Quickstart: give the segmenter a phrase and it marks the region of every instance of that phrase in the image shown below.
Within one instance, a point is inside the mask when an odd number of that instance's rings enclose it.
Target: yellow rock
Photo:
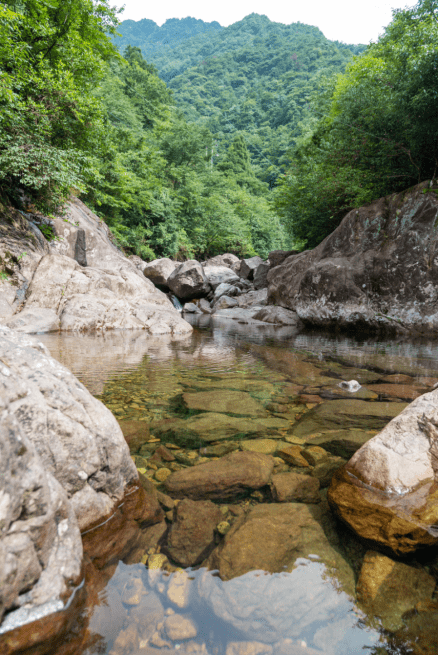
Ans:
[[[274,453],[277,449],[278,441],[269,439],[255,439],[251,440],[245,440],[241,442],[240,446],[243,451],[251,451],[265,454],[270,455]]]
[[[155,479],[160,482],[162,482],[166,480],[171,473],[171,470],[167,468],[164,467],[159,469],[155,472]]]
[[[230,529],[231,528],[230,524],[226,521],[223,521],[219,523],[216,528],[218,532],[222,535],[226,535],[226,534]]]

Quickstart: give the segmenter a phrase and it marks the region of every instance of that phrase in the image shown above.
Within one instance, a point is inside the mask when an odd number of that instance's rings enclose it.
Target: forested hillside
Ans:
[[[300,131],[299,122],[308,115],[308,96],[317,89],[322,78],[344,70],[347,62],[366,47],[349,45],[328,41],[318,28],[298,23],[288,25],[272,22],[266,17],[254,13],[228,27],[220,29],[217,23],[203,23],[189,18],[181,20],[179,32],[175,19],[169,20],[160,28],[151,21],[124,21],[117,30],[122,36],[113,40],[120,49],[131,39],[131,44],[140,47],[145,57],[157,67],[159,75],[173,92],[175,101],[188,120],[207,127],[215,137],[214,161],[220,161],[237,131],[243,136],[249,150],[256,175],[273,186],[279,174],[284,172],[287,159],[284,154],[294,143]],[[180,32],[181,40],[175,37]]]
[[[117,11],[104,0],[24,0],[19,4],[10,0],[0,4],[0,202],[28,211],[58,212],[71,192],[81,196],[110,226],[120,246],[149,260],[160,256],[203,258],[224,251],[265,257],[275,248],[313,247],[335,228],[348,210],[436,175],[438,168],[437,68],[438,64],[438,0],[421,0],[413,9],[397,10],[383,35],[366,49],[328,41],[317,28],[299,24],[283,25],[254,14],[227,28],[190,19],[168,21],[160,28],[150,21],[119,23]],[[122,55],[113,44],[127,24],[134,44],[124,46]]]

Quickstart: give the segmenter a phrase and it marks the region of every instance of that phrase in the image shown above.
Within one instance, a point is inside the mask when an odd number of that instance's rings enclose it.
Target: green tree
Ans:
[[[323,82],[321,98],[312,100],[313,109],[319,120],[306,128],[290,155],[290,164],[275,193],[273,206],[284,219],[291,235],[309,246],[315,246],[336,227],[347,211],[384,195],[399,191],[422,180],[434,177],[438,169],[438,117],[436,103],[438,98],[437,67],[438,26],[435,14],[436,2],[422,0],[414,8],[393,11],[393,19],[377,42],[371,45],[348,66],[345,73]]]
[[[107,34],[114,34],[118,22],[115,10],[109,7],[106,0],[54,0],[50,3],[39,0],[23,0],[19,3],[8,0],[0,6],[0,191],[14,197],[18,186],[22,187],[31,195],[38,206],[48,208],[55,206],[68,194],[71,187],[84,188],[85,178],[92,174],[93,164],[90,155],[98,150],[102,139],[102,115],[100,106],[92,94],[93,88],[101,76],[105,63],[118,55]]]

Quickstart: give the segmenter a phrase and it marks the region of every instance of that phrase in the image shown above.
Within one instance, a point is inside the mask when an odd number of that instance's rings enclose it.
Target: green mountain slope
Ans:
[[[200,25],[195,19],[184,19],[179,22],[185,38],[179,42],[175,39],[165,45],[163,28],[168,31],[167,22],[149,35],[150,21],[140,21],[135,29],[135,45],[139,46],[147,60],[157,67],[159,75],[173,92],[175,101],[188,120],[208,127],[216,138],[215,161],[221,161],[236,132],[242,133],[249,150],[254,168],[258,177],[273,184],[286,165],[286,152],[300,133],[299,123],[308,116],[308,98],[315,91],[322,77],[343,71],[354,54],[359,54],[365,47],[329,41],[318,28],[298,23],[287,25],[272,22],[266,17],[254,13],[228,27],[219,29],[213,23]],[[133,21],[125,21],[118,28],[123,37],[116,38],[115,42],[122,51],[133,32]],[[177,33],[178,19],[172,19],[173,34]],[[145,27],[143,41],[141,35],[143,22]],[[162,46],[157,48],[158,38],[162,39]],[[194,36],[187,38],[191,28]]]

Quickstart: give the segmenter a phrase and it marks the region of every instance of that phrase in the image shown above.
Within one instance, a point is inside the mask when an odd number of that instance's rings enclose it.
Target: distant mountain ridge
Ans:
[[[348,62],[365,49],[366,45],[353,45],[328,40],[318,27],[296,22],[288,25],[271,21],[267,16],[253,13],[226,28],[217,22],[207,23],[193,18],[169,19],[160,28],[151,20],[124,21],[117,30],[124,36],[113,39],[122,53],[127,44],[139,47],[147,61],[155,66],[160,77],[172,91],[176,103],[189,121],[207,126],[217,140],[218,164],[237,131],[243,133],[257,176],[272,186],[287,165],[287,152],[301,132],[300,123],[309,117],[308,98],[318,89],[322,79],[344,71]]]
[[[190,17],[181,19],[172,18],[166,20],[164,24],[160,26],[152,20],[145,18],[139,21],[129,20],[123,21],[118,29],[122,36],[115,39],[115,42],[121,53],[127,45],[139,47],[147,60],[150,55],[165,50],[170,49],[188,39],[192,37],[225,29],[216,21],[208,23],[201,20]]]

